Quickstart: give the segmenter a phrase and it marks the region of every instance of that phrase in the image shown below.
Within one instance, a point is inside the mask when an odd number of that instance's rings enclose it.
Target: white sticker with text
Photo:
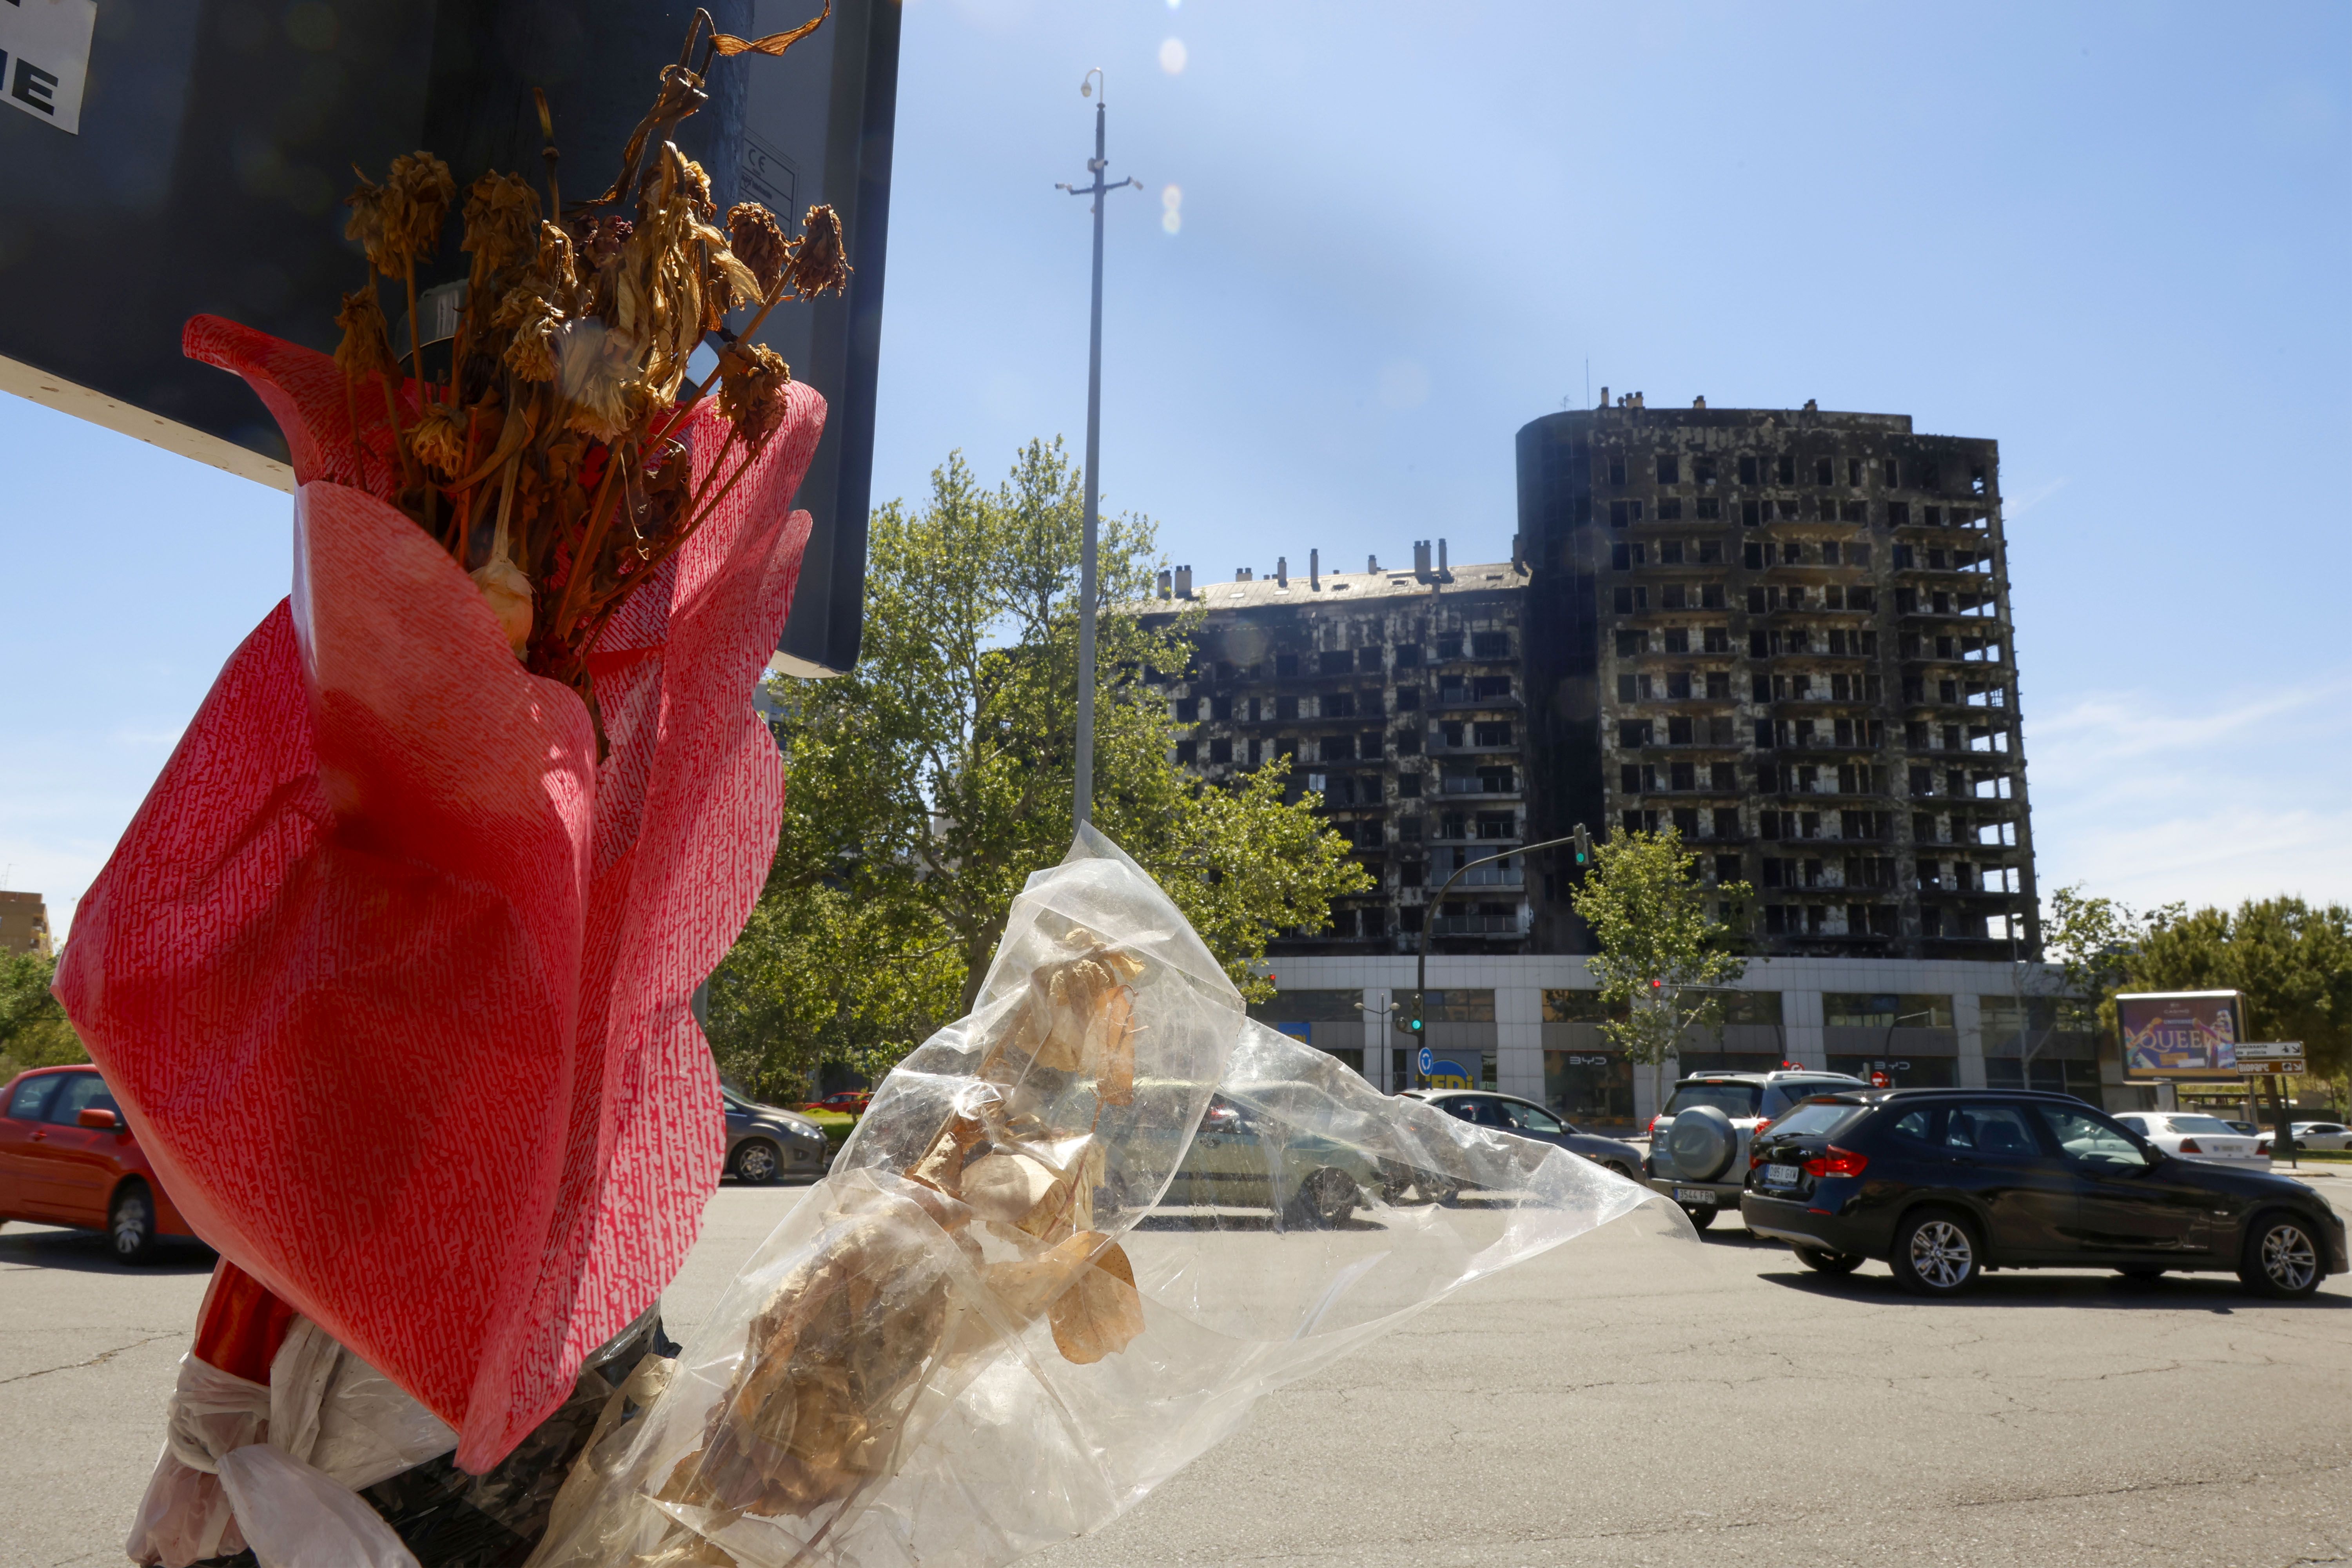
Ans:
[[[77,135],[97,8],[95,0],[0,0],[0,102]]]

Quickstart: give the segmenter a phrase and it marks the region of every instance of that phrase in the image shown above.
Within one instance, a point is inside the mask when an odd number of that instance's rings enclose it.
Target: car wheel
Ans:
[[[1629,1167],[1621,1162],[1613,1161],[1601,1162],[1604,1169],[1620,1177],[1632,1179],[1633,1173]]]
[[[1359,1194],[1354,1181],[1339,1170],[1326,1168],[1312,1173],[1306,1180],[1292,1205],[1293,1215],[1301,1224],[1313,1228],[1331,1228],[1345,1223],[1357,1205]]]
[[[1693,1225],[1698,1230],[1705,1230],[1713,1225],[1719,1212],[1715,1205],[1681,1205]]]
[[[2275,1211],[2258,1215],[2248,1231],[2238,1271],[2245,1289],[2258,1295],[2284,1300],[2311,1296],[2324,1277],[2323,1253],[2309,1224],[2297,1216]]]
[[[1461,1194],[1462,1184],[1454,1179],[1425,1172],[1416,1173],[1414,1184],[1423,1200],[1443,1205],[1454,1204]]]
[[[1976,1285],[1980,1270],[1981,1247],[1972,1226],[1960,1215],[1945,1210],[1928,1210],[1915,1215],[1898,1228],[1890,1261],[1898,1283],[1914,1293],[1934,1297],[1958,1296]]]
[[[776,1145],[764,1140],[756,1139],[748,1141],[738,1148],[734,1160],[734,1173],[738,1180],[748,1184],[767,1184],[776,1180],[782,1170],[781,1152]]]
[[[1832,1276],[1851,1275],[1864,1260],[1861,1256],[1832,1252],[1820,1247],[1796,1246],[1791,1248],[1799,1260],[1811,1270]]]
[[[109,1236],[113,1253],[119,1260],[132,1264],[144,1261],[153,1253],[156,1237],[153,1202],[148,1192],[138,1184],[127,1184],[116,1195],[110,1213]]]

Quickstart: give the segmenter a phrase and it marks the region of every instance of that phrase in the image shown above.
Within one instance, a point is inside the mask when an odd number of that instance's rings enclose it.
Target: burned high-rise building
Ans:
[[[1572,823],[1679,830],[1714,878],[1755,888],[1752,937],[1759,952],[1974,958],[2038,957],[2032,864],[1994,441],[1915,434],[1908,416],[1777,410],[1646,409],[1638,398],[1533,421],[1517,435],[1519,528],[1532,562],[1528,668],[1533,752],[1532,837],[1545,837]],[[1565,941],[1568,917],[1556,903],[1541,911],[1538,941]]]
[[[1751,956],[1720,1027],[1680,1045],[1679,1069],[1805,1064],[1913,1085],[2027,1085],[2128,1102],[2116,1074],[2095,1062],[2092,1038],[2052,1025],[2040,947],[1995,443],[1916,434],[1907,416],[1796,410],[1659,410],[1603,397],[1603,407],[1538,418],[1517,434],[1518,519],[1510,563],[1454,568],[1424,546],[1409,570],[1291,574],[1286,563],[1195,587],[1188,568],[1169,574],[1149,616],[1201,608],[1192,668],[1162,674],[1179,760],[1213,783],[1285,753],[1374,878],[1374,890],[1342,901],[1327,930],[1286,934],[1269,949],[1280,993],[1258,1015],[1347,1058],[1381,1087],[1494,1085],[1592,1126],[1632,1126],[1658,1109],[1650,1085],[1607,1035],[1565,853],[1522,848],[1570,832],[1674,827],[1712,882],[1750,884],[1742,942]],[[1427,1035],[1397,1032],[1427,945]]]

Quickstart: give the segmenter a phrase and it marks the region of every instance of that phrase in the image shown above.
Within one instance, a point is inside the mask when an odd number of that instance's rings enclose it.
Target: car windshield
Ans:
[[[1757,1084],[1730,1080],[1693,1082],[1677,1085],[1664,1113],[1671,1116],[1699,1106],[1714,1107],[1733,1119],[1749,1118],[1757,1115],[1761,1089]]]
[[[2219,1118],[2201,1115],[2176,1115],[2169,1118],[2169,1127],[2177,1133],[2189,1134],[2231,1133],[2236,1131]]]
[[[1810,1102],[1796,1107],[1773,1124],[1772,1131],[1779,1133],[1797,1135],[1827,1135],[1832,1133],[1863,1110],[1864,1107],[1833,1102]]]

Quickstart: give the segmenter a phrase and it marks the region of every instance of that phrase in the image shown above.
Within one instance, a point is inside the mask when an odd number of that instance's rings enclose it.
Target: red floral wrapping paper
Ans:
[[[294,589],[233,655],[99,879],[79,904],[56,990],[173,1194],[200,1237],[459,1430],[458,1463],[487,1469],[563,1399],[583,1358],[654,1300],[684,1259],[719,1173],[725,1134],[715,1069],[688,1000],[740,932],[764,879],[782,812],[782,761],[750,700],[787,616],[810,518],[786,510],[822,431],[824,400],[795,384],[785,426],[714,515],[605,629],[590,658],[611,751],[600,766],[587,710],[571,689],[526,673],[469,579],[411,520],[354,483],[386,471],[381,393],[352,432],[343,379],[329,358],[215,318],[196,318],[185,334],[189,354],[245,375],[284,426],[296,471]],[[730,431],[705,403],[690,424],[698,477]]]

